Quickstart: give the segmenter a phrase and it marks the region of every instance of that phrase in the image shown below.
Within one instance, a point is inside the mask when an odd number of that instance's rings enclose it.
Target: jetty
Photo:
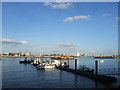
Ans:
[[[97,75],[93,73],[81,71],[73,69],[66,67],[55,67],[58,69],[62,70],[73,73],[75,74],[84,76],[98,81],[110,83],[115,82],[118,80],[114,77],[102,75]]]
[[[111,76],[101,75],[103,74],[98,74],[98,62],[96,59],[95,64],[95,70],[93,71],[92,69],[92,72],[88,70],[87,71],[85,70],[81,70],[81,72],[78,68],[77,70],[77,59],[75,59],[75,69],[72,69],[68,67],[63,67],[62,65],[56,66],[56,68],[62,70],[73,73],[79,75],[80,75],[93,79],[97,81],[103,82],[112,83],[117,81],[117,78]],[[95,72],[94,73],[94,71],[95,71]]]
[[[81,69],[77,69],[77,59],[75,59],[74,65],[75,63],[75,68],[74,69],[70,68],[69,67],[69,59],[67,59],[67,64],[66,62],[62,62],[62,59],[53,60],[55,61],[53,63],[52,60],[49,62],[42,60],[44,59],[37,58],[32,60],[31,58],[32,63],[30,63],[38,67],[38,65],[41,69],[41,65],[44,63],[46,65],[48,65],[49,64],[49,66],[46,67],[49,68],[50,68],[50,64],[51,64],[51,65],[55,64],[55,68],[69,72],[79,75],[80,75],[93,79],[97,81],[103,82],[112,83],[117,81],[117,78],[114,77],[101,74],[98,74],[98,62],[96,59],[95,64],[95,69],[91,69],[87,67],[85,69],[85,66],[83,70],[83,68]],[[25,61],[27,61],[27,57],[25,57]],[[22,62],[25,63],[27,62]]]

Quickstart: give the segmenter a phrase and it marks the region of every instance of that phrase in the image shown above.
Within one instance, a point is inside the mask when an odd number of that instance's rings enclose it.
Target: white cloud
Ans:
[[[53,48],[51,50],[52,53],[67,54],[71,55],[69,54],[76,54],[74,53],[78,52],[78,48],[77,47],[74,43],[68,43],[70,42],[66,43],[55,43]]]
[[[70,2],[71,1],[72,3],[72,0],[55,0],[55,2]]]
[[[55,1],[59,2],[57,1],[62,2],[69,2],[67,1],[72,2],[119,2],[119,0],[2,0],[2,2],[48,2],[46,1],[53,2],[57,2]]]
[[[27,45],[29,46],[25,46],[28,47],[33,47],[33,45]]]
[[[60,44],[55,44],[55,46],[60,47],[74,47],[74,44],[72,43],[58,43]]]
[[[10,39],[4,38],[0,39],[0,40],[2,43],[11,44],[28,44],[30,42],[24,41],[18,41]]]
[[[102,14],[102,16],[110,16],[110,14]]]
[[[116,20],[120,20],[120,17],[116,17]]]
[[[57,8],[64,9],[71,7],[72,7],[72,3],[68,2],[45,2],[44,4],[45,6],[49,6],[53,8]]]
[[[79,16],[69,17],[65,19],[64,18],[64,22],[68,22],[76,20],[86,20],[90,18],[90,15],[86,16],[81,15]]]

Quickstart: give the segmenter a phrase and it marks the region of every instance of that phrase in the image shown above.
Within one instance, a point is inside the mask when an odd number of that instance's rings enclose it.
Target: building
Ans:
[[[76,55],[78,57],[80,57],[80,53],[78,51]]]
[[[26,54],[25,52],[25,56],[32,56],[32,53],[27,52]]]

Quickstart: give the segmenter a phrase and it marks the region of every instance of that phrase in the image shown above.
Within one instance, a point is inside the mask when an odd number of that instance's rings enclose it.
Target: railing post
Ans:
[[[98,75],[98,61],[96,59],[95,64],[95,75]]]

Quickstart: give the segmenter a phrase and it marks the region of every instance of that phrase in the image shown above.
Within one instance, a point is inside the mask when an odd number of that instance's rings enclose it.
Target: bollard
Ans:
[[[77,71],[77,59],[75,59],[75,71]]]
[[[95,75],[98,75],[98,61],[96,59],[95,64]]]

